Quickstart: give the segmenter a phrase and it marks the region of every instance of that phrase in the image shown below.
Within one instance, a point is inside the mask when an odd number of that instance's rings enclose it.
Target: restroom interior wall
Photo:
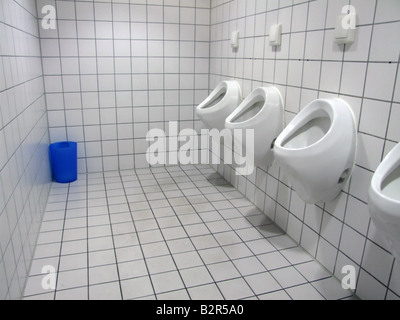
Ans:
[[[285,102],[286,124],[311,101],[317,98],[341,97],[351,105],[357,120],[359,144],[356,164],[352,178],[335,202],[317,205],[306,205],[297,195],[277,165],[265,170],[258,168],[250,177],[237,177],[230,165],[215,166],[217,170],[328,269],[340,278],[343,265],[354,265],[357,269],[357,293],[361,298],[398,299],[400,295],[400,264],[393,259],[369,218],[367,192],[371,177],[382,159],[400,139],[398,120],[400,116],[399,51],[400,3],[395,0],[211,0],[187,0],[145,0],[87,1],[37,0],[37,8],[32,0],[2,0],[0,4],[0,223],[0,299],[20,297],[33,252],[36,237],[49,189],[49,167],[47,149],[49,141],[75,140],[79,143],[79,172],[96,172],[148,166],[144,155],[148,146],[144,136],[150,128],[165,128],[169,121],[179,121],[179,129],[188,128],[200,129],[202,125],[196,117],[194,108],[221,80],[236,79],[242,86],[245,96],[260,85],[275,85],[282,92]],[[357,41],[345,49],[332,43],[335,21],[343,6],[352,4],[358,12]],[[41,16],[41,8],[48,3],[57,8],[57,30],[38,29],[36,18]],[[270,24],[283,23],[282,47],[273,50],[268,44]],[[230,48],[230,32],[240,30],[240,49],[234,53]]]
[[[0,300],[9,299],[19,299],[22,294],[33,254],[50,187],[50,172],[47,151],[49,140],[42,71],[41,56],[35,2],[28,0],[1,0],[0,5],[0,159]]]
[[[209,85],[209,56],[210,0],[144,0],[86,1],[38,0],[37,5],[40,18],[42,6],[51,5],[57,9],[57,28],[46,30],[40,28],[40,33],[51,142],[69,140],[78,142],[79,172],[97,172],[147,167],[146,154],[148,147],[146,135],[150,129],[163,129],[167,135],[177,135],[169,131],[168,121],[178,122],[178,132],[183,129],[196,129],[199,123],[195,118],[194,106],[207,96]]]
[[[362,298],[389,299],[400,297],[400,263],[395,261],[377,232],[369,217],[367,192],[373,174],[384,157],[400,140],[400,84],[399,73],[400,31],[400,2],[395,0],[280,0],[211,0],[211,11],[210,90],[223,80],[235,79],[242,85],[244,98],[257,86],[274,85],[281,91],[285,102],[286,125],[309,103],[318,98],[343,98],[352,108],[356,119],[358,131],[358,146],[356,164],[352,177],[337,200],[330,203],[311,205],[304,203],[292,188],[284,174],[276,164],[266,170],[258,168],[248,177],[237,177],[232,166],[220,165],[215,168],[331,272],[341,279],[343,266],[351,265],[357,268],[357,295]],[[358,16],[356,42],[350,46],[345,47],[334,44],[334,31],[336,19],[344,6],[350,4],[356,9]],[[283,23],[282,45],[276,49],[269,46],[269,27],[277,23]],[[240,30],[240,47],[235,53],[230,46],[231,31]]]

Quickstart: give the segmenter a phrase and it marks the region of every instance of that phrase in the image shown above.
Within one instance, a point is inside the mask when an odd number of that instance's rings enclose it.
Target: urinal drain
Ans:
[[[270,148],[271,150],[274,149],[275,143],[277,139],[276,137],[272,142]]]
[[[349,175],[350,171],[350,169],[346,169],[342,174],[340,178],[339,179],[338,184],[340,184],[344,183],[347,179]]]

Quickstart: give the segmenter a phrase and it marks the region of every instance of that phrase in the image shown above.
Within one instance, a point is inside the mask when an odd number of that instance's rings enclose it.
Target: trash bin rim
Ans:
[[[50,148],[55,149],[63,149],[72,148],[78,145],[77,144],[76,142],[66,141],[62,141],[64,142],[59,142],[51,144],[50,143]]]

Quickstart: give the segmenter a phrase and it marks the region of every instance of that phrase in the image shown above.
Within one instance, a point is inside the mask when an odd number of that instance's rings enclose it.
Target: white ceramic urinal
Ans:
[[[400,261],[400,142],[387,156],[374,174],[369,191],[369,209],[371,217],[382,237],[386,242],[389,249],[398,261]]]
[[[275,158],[297,193],[305,202],[313,204],[328,202],[336,198],[350,177],[354,166],[356,151],[356,139],[357,135],[354,115],[347,103],[340,99],[325,100],[321,99],[311,103],[299,113],[276,140],[274,150]]]
[[[240,105],[226,120],[225,127],[233,131],[238,129],[243,130],[254,129],[254,165],[265,168],[272,165],[274,158],[272,148],[274,141],[283,129],[283,124],[284,110],[282,97],[278,89],[274,87],[262,87],[254,90]],[[245,143],[246,139],[243,139],[243,147],[246,148]]]
[[[237,81],[222,81],[217,87],[197,108],[196,112],[198,116],[207,127],[209,129],[217,129],[221,131],[225,128],[225,120],[237,107],[242,101],[242,95],[240,86]]]

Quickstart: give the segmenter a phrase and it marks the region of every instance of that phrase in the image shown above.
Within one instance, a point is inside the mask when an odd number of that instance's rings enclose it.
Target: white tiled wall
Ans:
[[[278,166],[274,165],[267,172],[258,168],[252,176],[236,178],[230,166],[220,165],[218,170],[283,229],[340,279],[342,266],[351,264],[357,268],[357,293],[361,298],[400,299],[400,263],[393,259],[368,216],[367,191],[371,177],[382,159],[400,139],[399,35],[400,19],[400,2],[394,0],[210,0],[192,0],[75,0],[37,0],[37,8],[32,0],[2,0],[0,7],[0,298],[19,298],[22,292],[44,206],[48,194],[49,170],[46,147],[50,141],[72,140],[79,142],[79,171],[94,172],[145,167],[146,133],[151,128],[165,128],[169,121],[179,121],[180,128],[198,128],[202,125],[195,119],[194,108],[221,80],[236,79],[241,83],[245,96],[260,85],[276,85],[284,95],[287,124],[303,108],[314,99],[340,96],[352,106],[357,119],[359,143],[356,166],[351,180],[336,201],[316,206],[306,205],[291,188]],[[353,5],[358,13],[357,41],[346,49],[332,43],[336,17],[347,3]],[[47,3],[57,8],[57,30],[45,30],[36,26],[36,16]],[[268,46],[268,27],[278,22],[283,24],[282,46],[276,50]],[[230,32],[240,30],[240,48],[236,53],[230,50]]]
[[[252,176],[236,178],[230,166],[219,166],[218,170],[294,239],[338,277],[342,278],[342,266],[351,264],[357,269],[357,295],[362,298],[389,299],[400,299],[400,262],[396,262],[377,233],[368,215],[367,192],[372,175],[383,158],[400,139],[400,94],[399,63],[400,41],[400,2],[396,0],[231,0],[211,0],[211,26],[210,89],[214,88],[221,80],[236,79],[241,83],[245,96],[260,85],[274,85],[279,88],[285,100],[286,123],[290,122],[298,112],[314,99],[321,98],[340,97],[350,104],[357,119],[358,131],[358,153],[353,177],[336,201],[320,205],[306,205],[291,188],[280,169],[275,164],[266,172],[258,168]],[[349,47],[338,46],[333,41],[335,21],[343,6],[350,4],[356,8],[358,15],[357,41]],[[269,27],[278,22],[283,24],[282,46],[276,49],[269,47]],[[240,30],[240,47],[237,53],[230,49],[230,32]]]
[[[37,0],[39,17],[43,6],[49,4],[57,7],[57,30],[40,30],[41,42],[51,142],[69,140],[79,142],[79,172],[93,172],[148,167],[145,156],[148,146],[145,138],[149,129],[162,128],[168,133],[166,121],[179,121],[180,129],[195,127],[193,106],[206,97],[209,86],[209,50],[210,0],[143,0],[87,1]]]
[[[33,254],[39,228],[44,211],[50,187],[50,174],[47,150],[49,140],[42,71],[35,2],[28,0],[1,0],[0,5],[0,159],[0,300],[7,299],[17,299],[21,296]]]

